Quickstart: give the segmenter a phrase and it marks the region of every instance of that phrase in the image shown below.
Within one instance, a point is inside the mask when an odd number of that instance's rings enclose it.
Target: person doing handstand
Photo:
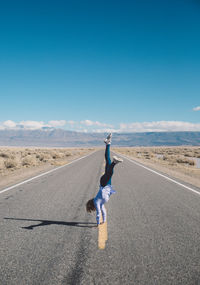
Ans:
[[[104,175],[100,178],[100,187],[98,192],[95,198],[89,200],[86,204],[86,208],[87,212],[91,212],[96,210],[96,215],[97,227],[100,223],[100,217],[102,212],[103,223],[106,222],[106,210],[104,204],[107,203],[111,195],[112,194],[116,192],[112,187],[111,182],[111,178],[113,174],[113,170],[115,165],[120,162],[124,162],[123,161],[122,159],[115,156],[113,156],[113,162],[111,162],[110,155],[110,147],[112,135],[111,132],[104,141],[106,145],[105,154],[106,163]]]

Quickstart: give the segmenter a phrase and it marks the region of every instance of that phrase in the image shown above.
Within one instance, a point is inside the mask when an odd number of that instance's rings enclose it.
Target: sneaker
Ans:
[[[110,133],[104,141],[106,144],[111,144],[112,133]]]
[[[113,162],[116,164],[120,162],[123,162],[123,159],[119,158],[115,156],[113,156]]]

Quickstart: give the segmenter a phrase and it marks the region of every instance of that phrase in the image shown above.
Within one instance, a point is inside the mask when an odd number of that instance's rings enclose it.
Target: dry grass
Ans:
[[[15,174],[17,180],[19,174],[24,177],[26,172],[32,175],[39,170],[43,171],[47,168],[51,168],[55,166],[67,164],[69,162],[77,158],[85,155],[95,150],[92,148],[64,148],[60,149],[53,148],[55,149],[49,148],[20,148],[0,147],[0,180],[2,181],[6,179],[8,185],[9,183],[9,178],[12,174],[13,178],[13,182],[15,177],[13,175]],[[7,185],[4,183],[0,183],[0,187],[1,185]]]
[[[127,148],[123,148],[114,148],[114,151],[125,155],[134,158],[134,159],[161,171],[183,180],[184,181],[192,184],[200,188],[200,169],[196,163],[196,159],[200,158],[200,147],[131,147]]]

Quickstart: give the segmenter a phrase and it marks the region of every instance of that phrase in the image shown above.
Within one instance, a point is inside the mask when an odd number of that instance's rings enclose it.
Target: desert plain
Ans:
[[[0,189],[14,184],[36,175],[44,172],[56,167],[61,166],[86,155],[98,149],[96,148],[52,148],[20,147],[0,147]],[[134,160],[170,176],[197,187],[200,187],[200,147],[186,146],[182,146],[180,147],[115,147],[111,149],[116,153],[124,155]]]
[[[186,146],[181,146],[179,147],[126,147],[114,148],[113,150],[117,153],[124,155],[137,161],[143,164],[170,176],[170,177],[174,177],[180,180],[200,188],[200,147]]]
[[[65,165],[74,160],[84,156],[95,150],[92,148],[53,148],[17,147],[0,147],[0,188],[3,188],[19,182],[23,180],[39,174],[59,166]]]

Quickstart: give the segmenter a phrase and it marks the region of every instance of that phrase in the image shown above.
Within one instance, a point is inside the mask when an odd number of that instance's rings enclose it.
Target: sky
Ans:
[[[200,131],[200,2],[196,0],[125,0],[121,1],[101,0],[55,0],[15,1],[0,1],[0,129],[27,129],[56,128],[87,132],[135,132],[158,131]]]

